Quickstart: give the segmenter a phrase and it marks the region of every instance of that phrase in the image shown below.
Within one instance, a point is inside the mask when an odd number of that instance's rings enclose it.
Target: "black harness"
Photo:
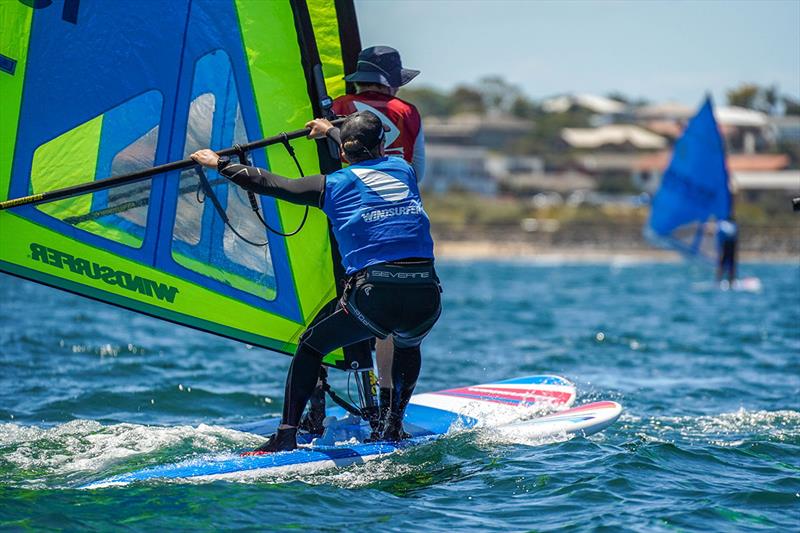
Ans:
[[[369,330],[377,337],[384,339],[394,332],[389,330],[376,323],[359,310],[356,301],[356,295],[361,291],[369,292],[373,285],[436,286],[441,293],[441,289],[432,261],[408,262],[399,261],[370,266],[352,275],[348,280],[340,302],[345,310]],[[423,323],[419,329],[423,331],[428,325]],[[414,332],[406,332],[412,336]]]

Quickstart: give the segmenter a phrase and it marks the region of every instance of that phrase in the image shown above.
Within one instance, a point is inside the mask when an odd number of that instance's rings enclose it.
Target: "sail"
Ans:
[[[0,20],[0,200],[13,199],[120,175],[183,159],[201,147],[220,149],[303,127],[309,119],[323,114],[326,98],[344,94],[344,69],[354,67],[360,44],[351,0],[171,0],[167,2],[142,2],[138,0],[65,0],[58,2],[1,2]],[[268,231],[253,212],[246,192],[209,170],[206,177],[214,194],[204,190],[196,169],[181,169],[136,182],[46,203],[0,210],[0,271],[188,326],[285,353],[292,353],[303,330],[320,308],[335,295],[333,252],[324,213],[312,209],[298,234],[287,238]],[[268,225],[286,233],[295,230],[302,222],[305,208],[259,196],[260,212]],[[305,174],[329,171],[337,165],[326,145],[302,139],[292,143]],[[285,147],[279,144],[249,154],[253,163],[288,177],[300,174]],[[342,366],[342,354],[328,356],[327,363]],[[214,199],[230,221],[225,224]]]
[[[729,218],[731,206],[731,194],[729,188],[729,177],[725,158],[724,143],[714,117],[712,104],[710,96],[690,121],[681,137],[675,145],[671,162],[663,175],[660,187],[652,201],[651,212],[645,232],[651,240],[692,256],[702,256],[705,233],[705,223],[713,218],[719,220]]]

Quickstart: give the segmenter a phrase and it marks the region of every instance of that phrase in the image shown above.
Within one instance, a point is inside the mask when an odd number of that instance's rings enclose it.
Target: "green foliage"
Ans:
[[[753,84],[743,84],[737,88],[728,90],[726,94],[729,105],[754,109],[758,95],[760,90],[758,86]]]
[[[425,208],[435,229],[458,229],[472,228],[477,230],[500,226],[517,229],[524,218],[531,218],[557,220],[565,227],[572,223],[601,225],[605,226],[644,225],[649,215],[649,207],[620,204],[592,205],[551,205],[537,209],[527,199],[510,197],[489,197],[468,193],[439,194],[423,191]],[[793,224],[796,220],[796,213],[792,213],[789,201],[784,195],[769,195],[754,201],[743,197],[737,198],[736,209],[737,220],[744,224]]]
[[[800,101],[792,98],[788,96],[784,96],[782,100],[785,108],[785,114],[795,116],[800,115]]]
[[[607,98],[612,99],[627,105],[640,106],[646,105],[650,102],[644,98],[633,98],[626,95],[618,91],[612,91],[606,95]]]
[[[452,115],[452,102],[449,94],[434,88],[424,86],[415,88],[407,87],[401,88],[398,94],[399,97],[414,104],[423,116],[437,116],[442,117]]]
[[[501,76],[489,76],[481,79],[475,89],[476,92],[481,95],[484,109],[488,111],[497,111],[505,113],[510,113],[514,104],[521,100],[527,99],[518,87],[507,82]]]
[[[452,102],[452,114],[467,113],[476,113],[481,114],[485,113],[486,109],[484,105],[484,98],[482,94],[476,90],[466,86],[459,86],[449,95]]]
[[[458,86],[452,91],[448,93],[429,87],[403,88],[398,92],[399,97],[415,105],[423,116],[437,116],[442,117],[455,115],[461,113],[473,113],[484,114],[486,110],[484,103],[484,95],[478,91],[468,86]]]
[[[729,105],[743,107],[760,111],[770,114],[775,114],[778,105],[782,98],[779,95],[777,86],[762,87],[756,84],[749,83],[745,83],[736,88],[728,90],[726,94]],[[784,101],[788,98],[784,97]]]
[[[455,227],[478,226],[504,224],[516,224],[528,214],[529,210],[523,202],[518,199],[489,197],[470,193],[460,193],[438,194],[427,192],[423,192],[426,211],[430,217],[433,225]]]

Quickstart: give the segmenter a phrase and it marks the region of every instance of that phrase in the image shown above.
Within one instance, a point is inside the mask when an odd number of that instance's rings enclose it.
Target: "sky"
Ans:
[[[800,100],[800,0],[611,1],[547,0],[355,0],[363,47],[384,43],[400,50],[404,66],[423,71],[412,83],[446,89],[473,82],[487,75],[498,75],[521,88],[530,97],[537,99],[565,93],[588,93],[604,95],[614,91],[656,102],[675,101],[697,106],[709,90],[717,102],[724,103],[726,90],[746,82],[778,86],[780,92]]]

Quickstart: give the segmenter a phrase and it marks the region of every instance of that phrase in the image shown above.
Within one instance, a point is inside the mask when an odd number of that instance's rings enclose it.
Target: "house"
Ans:
[[[571,148],[586,150],[596,150],[607,149],[617,151],[652,150],[662,149],[668,146],[668,141],[663,137],[636,125],[624,124],[614,124],[593,128],[564,128],[561,132],[561,138]]]
[[[589,94],[570,94],[558,96],[544,100],[541,104],[542,110],[547,113],[563,113],[575,110],[585,110],[591,113],[590,124],[594,126],[599,126],[613,123],[618,121],[622,118],[627,118],[629,109],[628,105],[622,102],[602,96]]]
[[[794,115],[788,115],[786,116],[774,116],[768,117],[768,123],[772,138],[777,143],[800,143],[800,116]]]
[[[424,126],[426,145],[442,144],[478,146],[495,150],[502,150],[511,146],[516,139],[533,130],[534,122],[502,114],[481,115],[477,114],[460,114],[450,117],[430,117],[425,119]]]
[[[431,117],[425,119],[424,126],[426,145],[426,176],[422,184],[422,189],[440,193],[456,190],[467,191],[480,194],[493,195],[497,193],[497,180],[495,175],[504,172],[504,167],[492,169],[488,159],[490,151],[501,152],[510,147],[521,136],[531,131],[534,126],[533,122],[501,114],[480,115],[476,114],[462,114],[447,118]]]
[[[800,170],[788,170],[789,158],[786,154],[728,154],[727,164],[730,175],[732,189],[743,198],[752,201],[759,200],[767,195],[788,197],[800,195]],[[660,184],[662,174],[668,166],[671,158],[671,152],[663,151],[657,153],[641,156],[633,176],[635,182],[645,191],[655,193]]]
[[[426,143],[426,167],[425,176],[420,186],[424,190],[439,193],[444,193],[454,191],[465,191],[488,195],[494,195],[497,191],[497,183],[490,174],[487,168],[487,149],[482,147],[448,144]]]

